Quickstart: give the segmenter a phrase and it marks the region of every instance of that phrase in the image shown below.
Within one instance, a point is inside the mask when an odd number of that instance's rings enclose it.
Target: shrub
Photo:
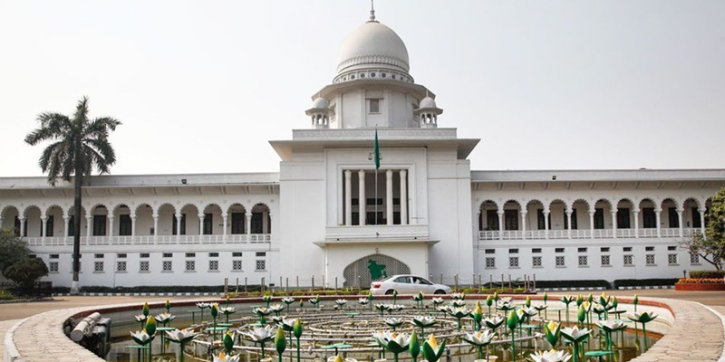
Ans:
[[[678,278],[663,278],[659,279],[620,279],[614,281],[614,288],[633,286],[670,286],[675,284],[678,280]]]
[[[606,289],[610,289],[611,287],[610,283],[605,280],[542,280],[536,282],[536,287],[539,288],[594,288],[601,287]]]
[[[725,270],[700,270],[694,271],[694,270],[689,272],[690,278],[718,278],[722,279],[725,278]]]
[[[676,284],[721,284],[725,283],[725,281],[721,278],[683,278],[678,280]]]

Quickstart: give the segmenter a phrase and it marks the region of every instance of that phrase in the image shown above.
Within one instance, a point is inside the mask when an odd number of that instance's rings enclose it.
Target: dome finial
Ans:
[[[375,12],[374,7],[374,0],[371,0],[371,6],[369,22],[376,22]]]

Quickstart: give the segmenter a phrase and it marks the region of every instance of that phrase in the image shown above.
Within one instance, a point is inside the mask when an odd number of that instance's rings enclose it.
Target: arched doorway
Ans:
[[[398,274],[410,274],[410,268],[404,263],[399,260],[389,256],[381,254],[372,254],[359,259],[349,265],[345,268],[343,274],[344,279],[343,287],[369,287],[372,281],[382,279],[386,277]]]

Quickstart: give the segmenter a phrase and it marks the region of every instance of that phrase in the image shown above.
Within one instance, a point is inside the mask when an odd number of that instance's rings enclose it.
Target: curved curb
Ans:
[[[699,304],[709,310],[714,314],[720,318],[723,326],[723,340],[725,341],[725,316],[720,313],[712,308],[708,306],[698,303]],[[723,344],[723,351],[719,359],[718,358],[718,362],[725,362],[725,342]]]
[[[14,343],[13,338],[15,331],[29,318],[26,318],[19,321],[12,326],[5,334],[3,345],[3,362],[12,362],[19,361],[20,355]]]

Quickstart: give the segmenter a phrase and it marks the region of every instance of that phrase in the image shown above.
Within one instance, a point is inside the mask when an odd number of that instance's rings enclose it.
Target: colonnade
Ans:
[[[344,170],[345,183],[344,188],[345,205],[344,224],[351,227],[353,223],[352,188],[352,178],[353,170]],[[359,216],[358,225],[366,225],[367,207],[365,177],[369,170],[358,170],[358,188],[359,192],[358,197],[359,202],[358,209]],[[394,225],[393,214],[394,214],[393,193],[393,182],[394,170],[389,169],[384,171],[386,179],[385,189],[386,201],[385,207],[387,218],[387,225]],[[400,182],[400,224],[405,226],[408,222],[407,197],[407,169],[398,170]]]

